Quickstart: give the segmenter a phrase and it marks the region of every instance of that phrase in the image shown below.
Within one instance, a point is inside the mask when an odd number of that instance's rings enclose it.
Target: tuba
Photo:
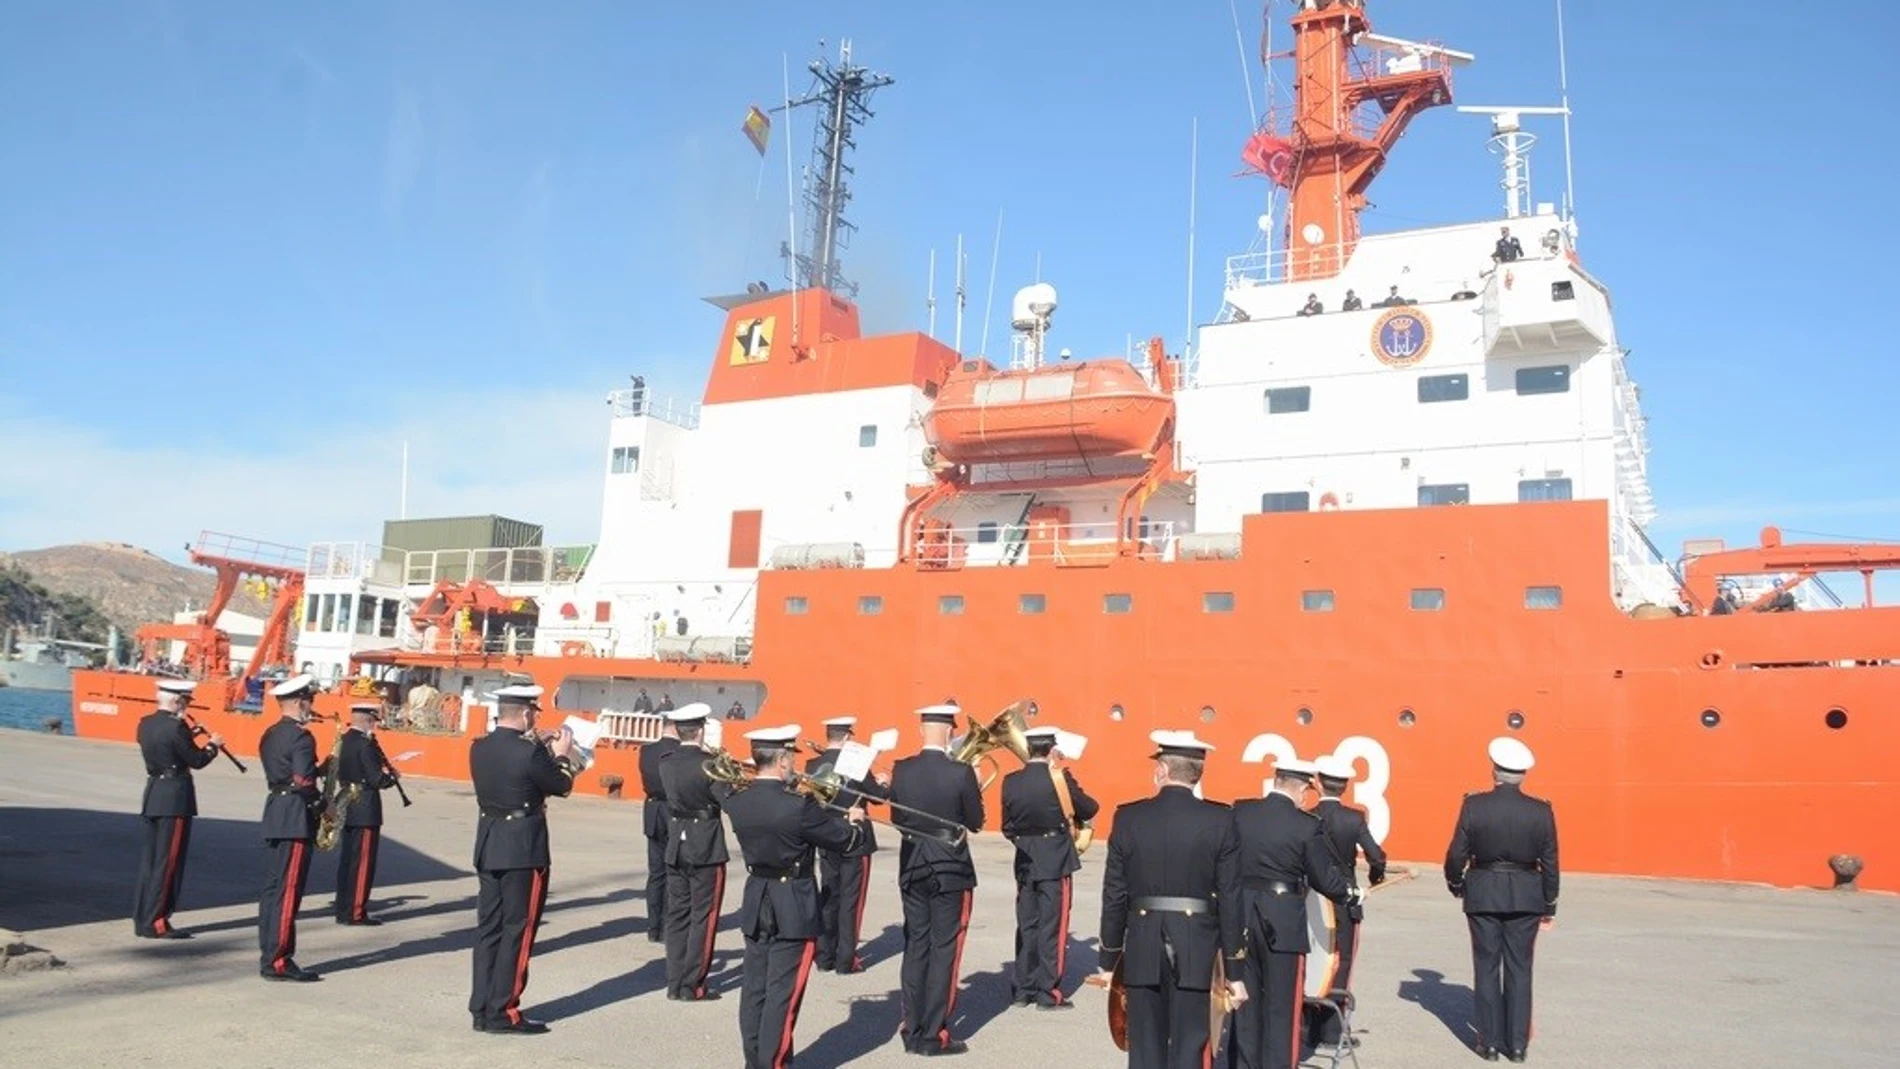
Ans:
[[[339,791],[339,771],[341,746],[347,730],[339,716],[337,731],[330,754],[324,763],[325,767],[321,797],[323,806],[316,835],[315,846],[320,851],[333,850],[338,844],[341,830],[349,805],[356,799],[357,785],[353,783]]]
[[[973,716],[969,718],[969,731],[951,752],[952,759],[975,767],[981,765],[988,766],[980,780],[981,789],[987,790],[998,774],[998,765],[991,751],[1004,748],[1026,764],[1028,760],[1028,749],[1024,733],[1026,726],[1024,714],[1034,703],[1024,700],[1015,703],[1000,713],[987,724],[978,724]]]

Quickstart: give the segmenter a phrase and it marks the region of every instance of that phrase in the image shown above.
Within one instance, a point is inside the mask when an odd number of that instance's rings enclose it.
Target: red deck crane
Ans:
[[[267,664],[288,664],[291,658],[290,625],[304,591],[306,553],[301,549],[206,531],[187,550],[192,563],[215,570],[217,578],[214,594],[205,611],[189,624],[150,624],[139,628],[136,634],[146,660],[157,660],[157,644],[162,641],[181,641],[185,644],[184,663],[195,677],[206,679],[228,677],[231,671],[229,634],[216,625],[242,580],[249,576],[263,581],[271,591],[272,606],[255,650],[241,677],[253,680]]]

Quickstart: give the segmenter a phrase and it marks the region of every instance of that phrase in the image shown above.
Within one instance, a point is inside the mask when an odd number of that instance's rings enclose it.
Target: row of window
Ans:
[[[395,638],[401,609],[401,599],[343,594],[306,595],[303,626],[305,632],[339,633],[386,638]]]
[[[1542,479],[1520,480],[1518,484],[1518,501],[1523,502],[1546,501],[1566,501],[1572,499],[1572,481],[1568,478],[1548,478]],[[1470,504],[1469,484],[1427,484],[1417,487],[1417,504],[1421,506]],[[1311,493],[1307,491],[1263,492],[1260,511],[1264,513],[1311,511]]]
[[[1567,364],[1520,368],[1515,371],[1515,392],[1520,395],[1537,395],[1569,392],[1571,369]],[[1417,399],[1421,404],[1465,400],[1469,398],[1469,377],[1464,373],[1421,376],[1417,381]],[[1312,387],[1308,386],[1269,387],[1264,393],[1265,410],[1269,414],[1286,414],[1310,411]]]
[[[1536,610],[1554,610],[1562,607],[1562,587],[1552,585],[1534,585],[1525,588],[1524,608]],[[1409,601],[1412,611],[1443,611],[1446,602],[1443,588],[1416,588],[1410,591]],[[1336,606],[1334,591],[1328,589],[1301,591],[1301,606],[1303,612],[1333,612]],[[1232,613],[1237,599],[1232,591],[1210,591],[1202,594],[1202,611],[1209,614]],[[1103,613],[1112,615],[1131,614],[1133,606],[1132,594],[1111,593],[1103,595]],[[1018,594],[1018,613],[1025,615],[1040,615],[1047,611],[1047,595],[1038,593]],[[938,608],[939,615],[962,615],[966,606],[963,594],[939,595]],[[867,595],[858,597],[857,610],[859,615],[881,615],[883,607],[882,596]],[[784,612],[788,615],[806,615],[809,611],[808,597],[795,595],[784,598]]]
[[[633,474],[638,472],[640,461],[640,447],[636,446],[614,447],[611,454],[611,474]],[[859,430],[859,447],[864,448],[876,447],[878,436],[878,429],[876,425],[862,425]]]

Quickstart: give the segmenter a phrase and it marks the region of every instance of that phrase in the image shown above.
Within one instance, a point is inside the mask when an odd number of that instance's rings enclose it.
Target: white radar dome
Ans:
[[[1057,293],[1052,285],[1045,283],[1036,283],[1018,290],[1012,301],[1012,325],[1022,329],[1029,329],[1048,319],[1057,306]]]

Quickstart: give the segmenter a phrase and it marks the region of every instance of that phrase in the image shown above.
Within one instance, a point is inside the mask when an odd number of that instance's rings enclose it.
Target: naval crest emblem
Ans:
[[[1371,344],[1374,355],[1384,364],[1395,367],[1408,367],[1416,364],[1424,358],[1432,344],[1433,332],[1429,319],[1419,310],[1411,305],[1388,309],[1378,317],[1371,330]]]

